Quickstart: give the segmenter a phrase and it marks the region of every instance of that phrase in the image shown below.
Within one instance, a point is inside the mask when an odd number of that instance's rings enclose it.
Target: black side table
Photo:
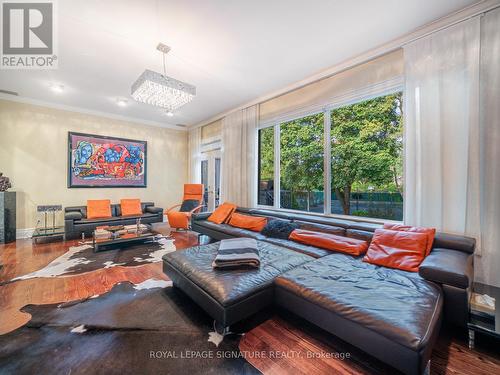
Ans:
[[[495,337],[496,339],[500,339],[500,288],[482,284],[475,283],[473,286],[473,293],[480,294],[486,294],[495,299],[495,307],[493,311],[474,306],[473,301],[471,304],[470,315],[468,324],[469,342],[469,349],[473,349],[475,342],[475,334],[478,333],[484,334]]]

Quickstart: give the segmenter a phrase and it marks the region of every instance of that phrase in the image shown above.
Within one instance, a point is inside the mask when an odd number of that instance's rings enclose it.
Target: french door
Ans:
[[[221,172],[221,150],[213,150],[202,153],[201,166],[201,181],[204,186],[204,207],[201,211],[212,211],[219,206],[220,202]]]

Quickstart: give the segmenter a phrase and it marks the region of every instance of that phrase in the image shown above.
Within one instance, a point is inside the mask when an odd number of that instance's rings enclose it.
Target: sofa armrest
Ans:
[[[460,288],[467,289],[473,281],[473,255],[456,250],[436,248],[424,259],[419,268],[419,275],[427,280]]]
[[[163,214],[163,208],[156,207],[152,206],[148,206],[146,207],[145,208],[145,212],[146,212],[154,214]]]
[[[194,221],[201,220],[205,220],[213,213],[211,212],[204,212],[202,213],[194,213],[192,216],[192,220]]]
[[[83,217],[82,213],[77,211],[70,211],[65,213],[65,220],[81,220]]]

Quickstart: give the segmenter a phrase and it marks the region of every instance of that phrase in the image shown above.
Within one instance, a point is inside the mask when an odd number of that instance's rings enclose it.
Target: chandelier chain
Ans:
[[[167,55],[163,52],[162,51],[163,61],[163,68],[164,76],[166,76],[166,56],[164,55]]]

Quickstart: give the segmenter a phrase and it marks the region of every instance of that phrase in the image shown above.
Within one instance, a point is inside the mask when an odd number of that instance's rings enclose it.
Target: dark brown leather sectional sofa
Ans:
[[[398,369],[404,373],[415,374],[423,373],[428,365],[433,345],[438,335],[442,320],[462,326],[467,323],[469,290],[473,277],[472,265],[475,242],[472,238],[441,233],[436,234],[431,254],[424,260],[417,274],[373,265],[363,262],[361,257],[354,257],[286,240],[266,237],[259,233],[207,221],[208,213],[193,216],[192,229],[216,240],[238,237],[251,237],[257,239],[265,260],[264,274],[259,271],[254,277],[242,272],[215,274],[210,265],[216,252],[217,245],[202,246],[168,254],[164,257],[164,270],[173,281],[213,317],[224,325],[231,324],[271,304],[287,309]],[[380,225],[326,217],[306,215],[268,210],[239,208],[240,213],[295,222],[304,228],[367,240]]]

